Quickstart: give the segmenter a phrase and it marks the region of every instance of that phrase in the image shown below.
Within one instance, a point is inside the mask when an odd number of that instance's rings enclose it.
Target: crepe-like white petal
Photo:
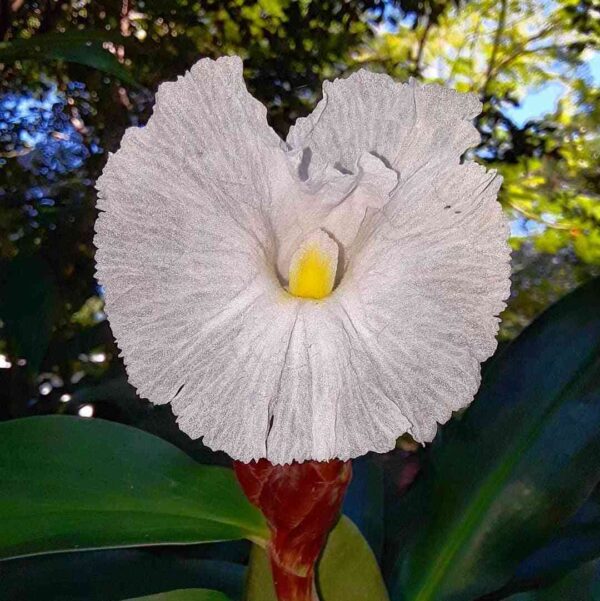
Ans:
[[[456,163],[465,150],[477,144],[480,138],[471,121],[480,112],[481,104],[474,95],[464,94],[436,85],[424,85],[412,79],[406,84],[399,84],[386,75],[360,70],[347,78],[324,83],[322,100],[307,118],[299,119],[289,132],[287,142],[292,149],[305,151],[314,165],[333,164],[351,171],[358,158],[365,152],[373,153],[398,172],[403,181],[426,165]]]
[[[480,383],[480,363],[495,351],[498,316],[509,293],[509,255],[507,226],[496,197],[500,179],[471,163],[460,165],[461,155],[480,140],[472,121],[482,106],[477,98],[434,85],[422,85],[414,80],[400,85],[387,76],[362,70],[346,79],[323,84],[323,99],[312,114],[292,127],[286,141],[294,153],[301,150],[313,163],[305,172],[318,171],[326,163],[350,170],[365,152],[373,154],[399,173],[399,182],[392,199],[380,212],[370,212],[354,244],[346,249],[349,264],[336,295],[352,327],[347,328],[350,346],[356,359],[351,362],[359,383],[378,383],[376,387],[389,401],[388,423],[401,423],[394,415],[394,404],[411,424],[407,430],[420,442],[432,440],[438,423],[445,423],[453,410],[467,406]],[[340,417],[356,413],[348,407]],[[385,446],[382,431],[377,446]]]
[[[170,402],[184,432],[244,462],[267,456],[273,463],[355,457],[368,451],[387,451],[402,432],[427,442],[453,410],[470,403],[479,381],[479,363],[493,353],[499,313],[508,290],[506,225],[495,198],[499,181],[474,164],[459,165],[460,154],[476,140],[468,120],[477,110],[477,101],[434,86],[398,85],[388,78],[363,72],[325,87],[326,96],[309,119],[299,121],[285,145],[267,125],[265,109],[245,90],[240,59],[201,60],[182,79],[160,86],[154,114],[145,128],[127,130],[120,151],[111,156],[98,185],[100,214],[96,228],[98,276],[106,291],[107,312],[131,381],[141,395],[158,404]],[[321,300],[293,297],[284,290],[291,260],[305,240],[319,230],[326,232],[331,257],[338,256],[337,289]]]
[[[265,109],[246,92],[239,58],[227,58],[216,61],[202,60],[175,83],[161,84],[153,117],[145,128],[128,130],[117,153],[111,156],[98,183],[100,215],[96,227],[97,265],[98,279],[105,288],[107,312],[131,381],[141,395],[158,404],[171,402],[182,429],[194,439],[204,435],[207,443],[240,459],[264,457],[269,418],[268,407],[277,385],[293,313],[278,310],[279,298],[284,295],[274,269],[275,239],[267,212],[279,186],[288,185],[288,166],[277,135],[267,126]]]
[[[413,177],[382,212],[371,212],[364,223],[340,285],[323,304],[302,304],[291,337],[281,389],[269,438],[269,458],[276,462],[299,456],[309,440],[313,442],[312,459],[351,458],[371,450],[384,453],[394,447],[396,438],[407,431],[419,442],[432,441],[439,423],[445,423],[454,411],[469,405],[480,383],[480,364],[495,351],[499,317],[509,292],[509,269],[508,226],[496,197],[501,180],[478,165],[470,163],[446,169],[437,180]],[[295,436],[289,436],[289,422],[295,424]]]
[[[379,214],[372,214],[364,225],[349,262],[350,266],[340,287],[340,300],[355,324],[353,347],[363,347],[367,359],[355,362],[362,381],[373,381],[377,375],[381,386],[411,423],[409,431],[417,441],[428,442],[435,436],[437,424],[448,420],[452,412],[469,404],[480,383],[480,364],[494,352],[499,321],[510,287],[510,251],[507,244],[508,226],[496,196],[502,180],[473,162],[444,169],[433,178],[429,173],[411,178],[396,193],[394,200]]]

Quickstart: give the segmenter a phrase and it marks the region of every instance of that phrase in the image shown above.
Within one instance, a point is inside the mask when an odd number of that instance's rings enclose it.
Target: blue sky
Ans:
[[[506,109],[505,113],[513,119],[518,125],[522,125],[529,120],[538,118],[550,112],[554,111],[558,102],[565,92],[563,84],[558,81],[555,81],[531,90],[525,97],[520,107],[515,108],[511,107]],[[600,86],[600,52],[595,52],[586,62],[588,72],[591,85]]]
[[[558,102],[565,92],[565,88],[561,82],[557,81],[529,90],[519,107],[506,107],[505,112],[517,125],[522,126],[529,120],[536,119],[554,111]],[[587,71],[586,75],[590,77],[590,85],[600,86],[600,52],[595,51],[587,61],[583,69]],[[394,15],[397,19],[401,17],[400,11],[391,3],[385,1],[384,14],[385,19]],[[549,14],[555,6],[552,0],[541,1],[545,14]],[[397,29],[387,20],[378,29],[382,32],[393,32]],[[400,21],[409,26],[413,24],[414,17],[406,17]]]
[[[529,120],[539,118],[546,114],[554,111],[558,102],[565,92],[565,87],[561,82],[555,81],[529,91],[518,108],[511,107],[506,109],[505,113],[519,125],[521,126]],[[511,232],[513,236],[527,236],[544,231],[544,225],[522,218],[515,218],[511,223]],[[584,75],[589,81],[590,85],[600,86],[600,52],[595,52],[586,62]]]

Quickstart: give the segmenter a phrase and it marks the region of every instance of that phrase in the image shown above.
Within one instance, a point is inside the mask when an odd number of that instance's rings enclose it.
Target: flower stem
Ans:
[[[351,463],[335,460],[328,462],[310,461],[285,465],[274,465],[264,459],[248,464],[234,462],[235,473],[245,493],[251,502],[261,509],[267,520],[271,534],[267,548],[276,592],[279,601],[318,601],[315,583],[315,566],[330,530],[338,519],[342,503],[351,475]]]

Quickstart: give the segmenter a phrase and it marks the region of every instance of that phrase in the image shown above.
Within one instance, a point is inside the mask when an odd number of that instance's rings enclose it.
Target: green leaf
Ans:
[[[5,560],[0,563],[0,572],[2,576],[2,599],[42,599],[46,601],[108,601],[184,588],[208,588],[218,590],[236,600],[241,598],[245,568],[240,564],[196,557],[195,550],[208,548],[210,558],[210,549],[211,543],[200,546],[174,547],[151,547],[140,549],[117,549],[94,551],[57,553]]]
[[[124,82],[134,86],[138,85],[116,56],[103,47],[103,42],[112,41],[119,44],[124,44],[127,40],[115,33],[88,29],[69,31],[62,33],[53,32],[36,35],[30,38],[22,38],[0,43],[0,62],[6,63],[18,60],[31,60],[44,61],[57,59],[85,65],[114,76]]]
[[[266,527],[259,512],[246,500],[231,470],[200,465],[169,443],[136,429],[100,420],[88,420],[63,416],[49,416],[10,421],[0,425],[0,478],[3,493],[0,497],[0,520],[3,525],[0,541],[0,558],[58,551],[180,543],[190,543],[247,538],[257,540],[267,537]]]
[[[399,577],[394,586],[396,597],[413,601],[428,601],[436,599],[470,600],[504,585],[521,560],[543,545],[581,506],[600,478],[600,280],[595,280],[565,298],[550,309],[497,357],[486,371],[482,386],[473,405],[462,418],[444,430],[432,454],[432,464],[425,471],[423,485],[426,489],[422,520],[414,541],[399,566]]]
[[[389,597],[374,555],[368,544],[352,521],[343,515],[329,537],[318,566],[318,585],[323,601],[362,601],[367,599],[371,601],[388,601]]]
[[[46,353],[52,332],[57,296],[55,280],[47,264],[37,256],[20,255],[6,265],[1,275],[0,290],[0,317],[5,325],[5,333],[10,340],[17,356],[25,358],[30,369],[36,373]]]
[[[404,557],[407,548],[414,539],[423,525],[426,518],[424,510],[429,501],[428,491],[422,479],[418,478],[410,487],[409,491],[400,496],[396,483],[404,478],[403,472],[414,457],[406,458],[401,462],[397,456],[395,464],[388,468],[386,478],[388,485],[385,490],[384,509],[384,552],[380,563],[384,579],[393,586],[395,570],[398,564],[397,557]],[[418,453],[420,457],[419,464],[422,464],[429,449],[425,448]]]
[[[330,534],[318,566],[318,587],[321,601],[390,601],[375,558],[368,544],[356,526],[347,517],[343,516]],[[255,544],[251,554],[245,601],[277,601],[274,590],[268,558],[266,552]]]
[[[125,601],[229,601],[227,597],[221,593],[204,589],[180,589],[182,590],[177,590],[144,597],[138,597]]]
[[[278,601],[275,591],[268,557],[266,552],[261,546],[253,545],[250,556],[245,590],[244,601]]]

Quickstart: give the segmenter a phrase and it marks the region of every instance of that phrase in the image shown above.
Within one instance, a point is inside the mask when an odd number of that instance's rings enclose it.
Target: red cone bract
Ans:
[[[271,533],[268,549],[275,587],[279,601],[318,601],[314,583],[314,573],[315,565],[330,530],[338,519],[343,498],[351,476],[351,463],[338,460],[326,462],[309,461],[284,465],[274,465],[265,459],[247,464],[234,462],[235,473],[246,495],[253,504],[260,508],[268,523]]]

